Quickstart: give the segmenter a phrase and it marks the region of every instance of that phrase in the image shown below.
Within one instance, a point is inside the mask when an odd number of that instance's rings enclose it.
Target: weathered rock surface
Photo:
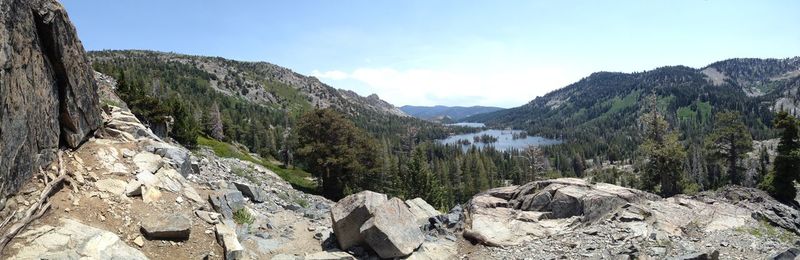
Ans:
[[[62,5],[54,0],[1,0],[0,5],[0,130],[0,195],[5,196],[17,190],[31,175],[32,171],[53,161],[56,149],[60,146],[75,148],[89,137],[90,133],[101,125],[101,113],[93,71],[85,56],[85,51]]]
[[[191,219],[180,214],[172,214],[168,215],[160,214],[154,214],[149,218],[142,221],[142,231],[148,239],[169,240],[185,240],[189,238],[190,234],[190,229],[192,224]]]
[[[209,200],[214,210],[221,214],[226,218],[230,219],[233,217],[233,213],[244,208],[244,198],[241,192],[233,190],[222,190],[224,191],[219,191],[215,194],[209,195]]]
[[[333,229],[340,247],[340,248],[347,249],[353,246],[365,244],[365,240],[361,232],[361,226],[369,219],[373,216],[378,207],[387,201],[387,195],[368,191],[364,191],[346,197],[342,199],[331,208],[331,216]]]
[[[20,235],[18,239],[26,241],[15,246],[24,245],[15,256],[10,257],[10,259],[147,259],[147,257],[139,251],[125,244],[116,234],[100,229],[85,225],[72,219],[60,219],[60,225],[55,227],[46,225],[28,231]]]
[[[240,191],[243,195],[251,199],[253,202],[260,203],[266,201],[267,195],[265,191],[253,185],[248,184],[240,182],[234,182],[236,189]]]
[[[414,198],[416,199],[406,200],[405,203],[411,212],[414,216],[415,220],[418,225],[423,225],[429,223],[429,219],[433,217],[441,215],[441,213],[421,198]]]
[[[425,239],[417,224],[414,220],[414,216],[402,200],[398,198],[393,198],[377,207],[373,216],[362,225],[360,229],[366,243],[382,258],[390,258],[401,257],[409,255],[418,247],[422,244]]]
[[[243,254],[244,248],[238,240],[235,230],[223,223],[219,223],[215,225],[216,238],[219,244],[222,245],[225,251],[225,259],[240,259]]]
[[[114,179],[104,179],[96,182],[95,184],[98,190],[110,193],[116,195],[123,194],[126,190],[127,183],[125,181]]]

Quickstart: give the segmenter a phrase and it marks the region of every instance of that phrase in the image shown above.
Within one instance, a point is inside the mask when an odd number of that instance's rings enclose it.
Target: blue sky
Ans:
[[[395,105],[489,105],[505,107],[518,106],[597,71],[635,72],[667,65],[684,65],[702,67],[714,61],[737,57],[782,58],[800,56],[800,14],[800,1],[734,1],[730,0],[638,1],[473,1],[396,0],[291,1],[129,0],[62,0],[78,30],[81,40],[88,50],[117,49],[145,49],[212,56],[251,61],[268,61],[320,79],[334,87],[354,90],[363,95],[375,93]]]

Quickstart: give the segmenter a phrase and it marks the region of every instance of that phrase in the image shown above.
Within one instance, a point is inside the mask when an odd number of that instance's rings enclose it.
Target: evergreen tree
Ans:
[[[658,111],[655,105],[655,98],[651,98],[651,111],[642,116],[642,124],[646,127],[645,134],[645,140],[640,147],[646,158],[641,182],[643,190],[654,192],[658,192],[662,197],[669,197],[677,194],[681,192],[680,184],[683,183],[683,163],[686,157],[686,153],[683,146],[679,141],[679,135],[676,133],[670,133],[668,124]]]
[[[172,130],[171,135],[176,141],[188,147],[195,147],[197,143],[197,138],[199,130],[199,126],[193,115],[189,111],[188,106],[177,98],[173,98],[170,103],[172,108],[172,114],[175,119],[175,123]]]
[[[367,137],[365,132],[336,112],[330,109],[321,109],[309,112],[301,117],[295,129],[298,140],[299,148],[297,152],[305,166],[321,180],[321,190],[323,195],[333,200],[338,200],[352,192],[358,191],[363,183],[359,183],[359,179],[373,173],[369,172],[380,168],[375,142]]]
[[[711,153],[711,157],[716,160],[723,159],[726,161],[727,173],[727,178],[731,184],[738,185],[742,185],[745,177],[744,175],[745,169],[739,163],[746,155],[746,153],[752,150],[752,137],[737,112],[726,111],[717,113],[715,117],[714,129],[707,139],[706,144],[707,150]]]
[[[766,191],[779,200],[786,202],[793,200],[796,195],[796,189],[793,184],[800,176],[800,140],[798,140],[798,122],[796,118],[785,111],[781,111],[776,116],[773,123],[776,128],[783,130],[777,150],[777,154],[774,160],[773,170],[764,180],[759,187]]]
[[[408,180],[410,183],[409,197],[419,197],[436,207],[442,208],[445,205],[443,189],[439,181],[437,176],[433,174],[425,157],[424,153],[424,149],[418,147],[414,152],[412,158],[409,162],[408,167]]]

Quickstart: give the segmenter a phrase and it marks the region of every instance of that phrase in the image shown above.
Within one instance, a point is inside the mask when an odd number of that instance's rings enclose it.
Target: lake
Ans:
[[[563,143],[561,141],[537,136],[526,136],[525,138],[513,139],[514,134],[518,135],[525,131],[515,130],[504,130],[490,129],[475,133],[456,135],[451,136],[438,142],[445,144],[457,144],[459,140],[467,140],[474,145],[480,148],[491,146],[498,150],[503,151],[514,149],[523,149],[532,146],[543,146]],[[474,142],[474,138],[485,134],[497,138],[497,141],[493,143]],[[471,145],[462,145],[466,150]]]

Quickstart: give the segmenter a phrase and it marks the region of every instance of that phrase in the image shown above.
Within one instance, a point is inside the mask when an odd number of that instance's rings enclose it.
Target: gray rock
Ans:
[[[583,204],[581,198],[585,195],[586,191],[582,188],[573,186],[569,186],[557,190],[554,195],[550,204],[551,211],[554,218],[566,218],[574,216],[578,216],[583,214]]]
[[[353,246],[365,244],[364,238],[361,233],[361,227],[368,219],[372,218],[375,211],[379,206],[387,201],[387,195],[369,191],[363,191],[358,193],[350,195],[342,199],[331,208],[331,216],[334,233],[341,248],[347,249]]]
[[[137,171],[140,172],[146,171],[151,173],[156,172],[161,168],[162,164],[162,157],[156,154],[148,152],[140,152],[133,157],[133,162],[136,167]]]
[[[141,260],[148,259],[143,253],[129,246],[114,233],[86,225],[71,219],[64,218],[59,220],[59,226],[54,227],[46,225],[26,231],[15,238],[11,246],[19,249],[15,255],[9,257],[8,259],[126,259]]]
[[[224,248],[225,252],[225,259],[239,259],[243,256],[244,248],[240,243],[236,234],[235,230],[227,225],[222,223],[215,224],[216,238],[218,243]]]
[[[523,196],[523,201],[520,209],[528,211],[550,211],[549,205],[552,199],[552,194],[548,191],[544,191],[535,194],[531,194]]]
[[[195,213],[197,217],[206,222],[210,224],[215,224],[220,223],[222,215],[218,213],[200,210],[196,210]]]
[[[241,192],[234,190],[223,190],[213,194],[209,194],[209,200],[214,210],[221,214],[226,218],[230,219],[233,217],[233,213],[245,207],[244,197]]]
[[[422,199],[420,198],[414,198],[416,199],[406,200],[405,203],[411,212],[414,217],[417,224],[422,225],[429,223],[429,219],[436,216],[441,215],[441,213],[432,206]]]
[[[259,203],[266,201],[268,195],[266,191],[256,186],[244,183],[238,182],[234,182],[236,189],[240,191],[243,195],[249,198],[254,202]]]
[[[321,251],[323,252],[318,252],[310,254],[308,254],[302,259],[309,260],[353,260],[357,259],[353,256],[345,252],[339,251]]]
[[[172,214],[168,215],[160,214],[155,214],[142,221],[141,228],[143,233],[148,239],[167,240],[186,240],[190,237],[191,219],[181,214]]]
[[[54,161],[56,151],[60,145],[74,149],[90,137],[92,132],[102,125],[101,111],[94,74],[75,29],[62,5],[57,0],[30,0],[26,1],[3,1],[0,11],[0,72],[0,130],[0,188],[0,198],[13,193],[31,177],[32,172]]]
[[[382,258],[391,258],[408,256],[425,241],[425,237],[414,220],[414,216],[403,201],[397,198],[393,198],[381,205],[375,211],[374,216],[365,222],[360,229],[366,243]]]
[[[672,259],[676,260],[718,260],[719,258],[719,252],[718,250],[714,250],[710,252],[695,253],[689,254],[679,256]]]
[[[98,190],[106,192],[113,194],[118,195],[125,193],[127,184],[125,181],[114,179],[104,179],[94,183]]]
[[[794,248],[790,248],[783,251],[775,253],[769,256],[767,259],[772,260],[793,260],[800,256],[800,249]]]
[[[138,196],[142,195],[142,185],[143,185],[140,181],[136,180],[131,180],[133,181],[128,182],[126,186],[125,187],[125,192],[126,196],[130,196],[130,197],[134,196]]]

